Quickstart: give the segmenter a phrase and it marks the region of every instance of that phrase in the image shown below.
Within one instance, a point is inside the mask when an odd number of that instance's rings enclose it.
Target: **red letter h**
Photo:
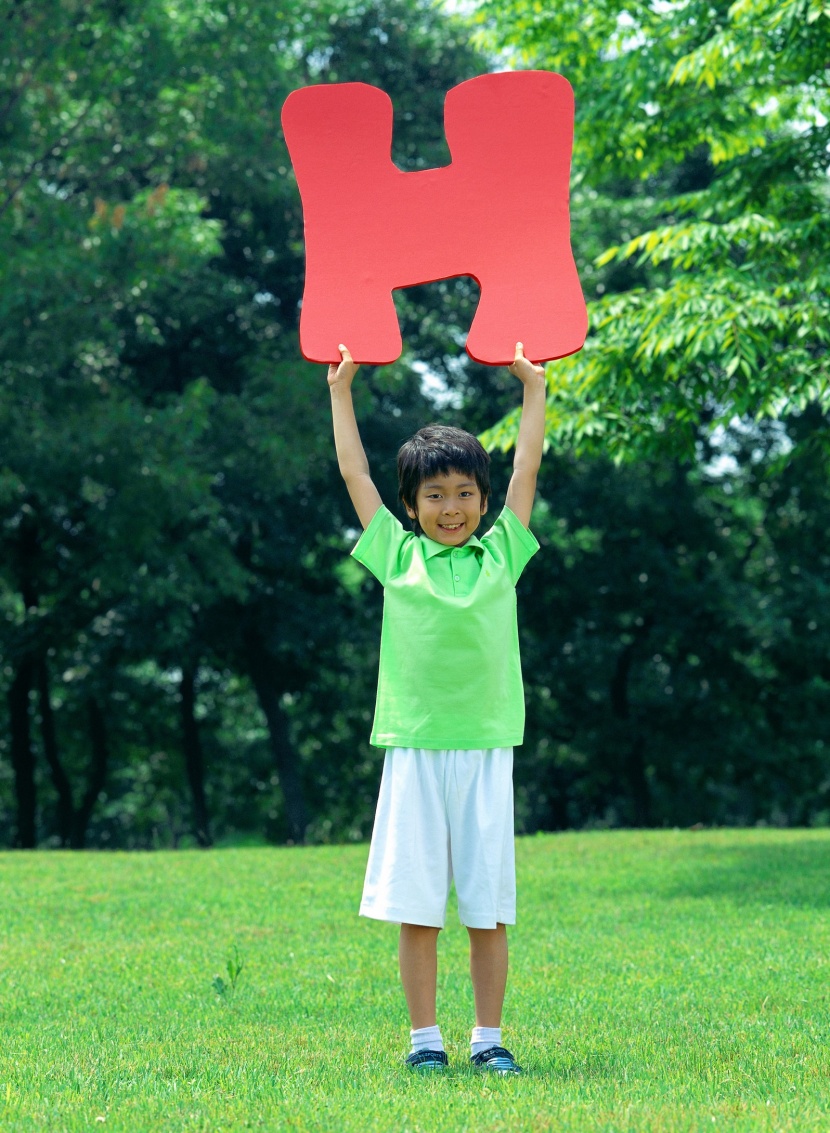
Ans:
[[[452,161],[449,166],[404,173],[391,162],[393,103],[381,89],[360,83],[309,86],[291,93],[283,107],[282,122],[303,202],[306,246],[306,276],[300,325],[301,351],[307,359],[323,362],[339,361],[338,345],[345,342],[356,361],[388,363],[400,356],[402,345],[392,294],[393,289],[469,273],[480,283],[481,297],[468,337],[467,351],[476,361],[505,365],[513,359],[516,340],[523,341],[526,356],[539,362],[579,351],[587,333],[587,315],[570,246],[568,194],[573,125],[573,91],[562,75],[533,71],[484,75],[449,90],[445,103],[445,130]]]

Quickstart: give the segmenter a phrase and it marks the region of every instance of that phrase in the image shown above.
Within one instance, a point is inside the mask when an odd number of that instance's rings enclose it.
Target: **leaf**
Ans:
[[[615,258],[618,254],[620,250],[618,246],[614,246],[607,249],[594,260],[595,265],[599,267],[604,266]]]

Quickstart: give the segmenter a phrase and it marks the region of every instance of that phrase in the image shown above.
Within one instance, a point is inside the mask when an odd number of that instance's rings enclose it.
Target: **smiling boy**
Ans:
[[[383,583],[384,603],[377,699],[371,743],[387,749],[360,911],[365,916],[400,924],[399,966],[411,1023],[408,1065],[418,1071],[441,1071],[449,1064],[436,1018],[437,936],[443,926],[450,882],[455,879],[460,920],[468,929],[476,1018],[471,1037],[471,1061],[478,1068],[504,1075],[521,1072],[513,1056],[501,1043],[501,1018],[508,968],[506,925],[515,923],[512,766],[514,746],[523,741],[524,705],[517,630],[515,584],[539,544],[528,529],[544,441],[546,387],[543,368],[526,360],[519,342],[510,372],[525,385],[522,416],[505,506],[492,528],[479,540],[476,533],[490,501],[489,457],[476,438],[460,428],[432,425],[418,431],[398,453],[399,495],[414,528],[410,533],[384,506],[370,475],[354,414],[350,389],[357,367],[341,344],[341,363],[328,369],[338,463],[364,531],[352,554]]]

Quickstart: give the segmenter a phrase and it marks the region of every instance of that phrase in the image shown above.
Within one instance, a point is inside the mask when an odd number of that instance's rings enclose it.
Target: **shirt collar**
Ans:
[[[457,548],[442,544],[430,539],[426,535],[421,534],[420,538],[423,544],[424,550],[424,556],[427,561],[437,555],[457,549],[464,550],[470,549],[476,552],[483,553],[484,548],[477,536],[472,535],[463,547]]]

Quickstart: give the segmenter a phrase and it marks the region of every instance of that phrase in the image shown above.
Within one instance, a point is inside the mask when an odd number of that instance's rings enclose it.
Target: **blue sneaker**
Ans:
[[[406,1065],[411,1069],[423,1073],[444,1071],[448,1066],[448,1058],[446,1052],[427,1049],[411,1053],[406,1058]]]
[[[522,1069],[516,1062],[509,1050],[499,1046],[493,1046],[471,1057],[471,1062],[475,1068],[505,1076],[521,1074]]]

